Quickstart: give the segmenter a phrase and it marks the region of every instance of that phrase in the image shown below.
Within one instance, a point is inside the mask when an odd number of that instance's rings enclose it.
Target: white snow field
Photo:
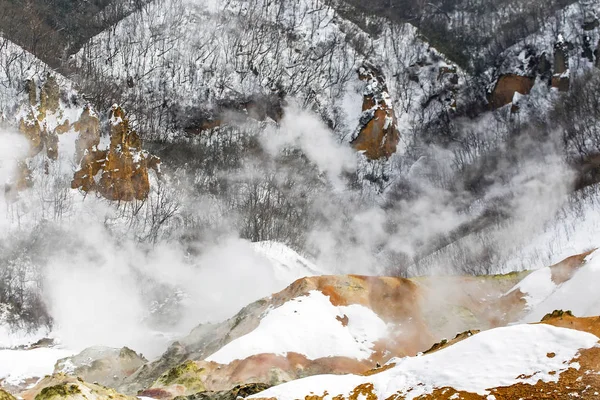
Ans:
[[[598,291],[597,284],[600,280],[600,251],[595,251],[586,257],[585,262],[570,280],[558,285],[552,281],[550,268],[546,267],[536,271],[528,276],[509,292],[519,289],[525,296],[527,302],[528,312],[524,318],[523,322],[533,322],[538,321],[546,314],[559,309],[572,311],[574,315],[581,317],[600,315],[600,291]]]
[[[325,357],[342,356],[357,359],[367,359],[372,353],[372,348],[377,340],[387,335],[387,325],[372,310],[359,305],[335,307],[330,301],[329,297],[318,291],[311,291],[309,295],[292,299],[281,306],[268,312],[255,330],[231,342],[206,359],[225,365],[237,359],[242,359],[259,354],[275,354],[284,356],[290,352],[301,354],[312,360]],[[336,317],[341,317],[348,316],[348,323],[345,327]]]
[[[17,386],[22,384],[29,379],[42,378],[53,373],[55,363],[60,359],[74,355],[73,351],[57,348],[37,348],[39,349],[27,350],[5,349],[0,351],[0,380],[9,385]]]
[[[324,375],[309,377],[277,386],[248,398],[275,398],[279,400],[292,400],[312,394],[320,396],[327,392],[325,399],[331,399],[337,395],[348,396],[357,386],[372,382],[377,398],[387,398],[398,393],[409,400],[431,392],[436,388],[451,387],[459,391],[465,391],[484,395],[489,394],[487,389],[502,386],[509,386],[520,382],[534,384],[539,380],[546,382],[557,381],[560,373],[570,367],[579,368],[579,364],[571,362],[580,349],[587,349],[597,345],[598,337],[588,333],[545,325],[516,325],[508,327],[500,328],[480,333],[437,352],[427,355],[391,360],[395,367],[371,376],[341,375]],[[551,359],[546,355],[551,352],[557,355]]]

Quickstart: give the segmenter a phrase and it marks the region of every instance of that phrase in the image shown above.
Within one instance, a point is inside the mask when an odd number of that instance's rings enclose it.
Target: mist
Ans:
[[[0,124],[0,189],[3,190],[13,184],[18,171],[18,163],[26,157],[29,151],[29,142],[21,135],[11,130],[3,129]],[[0,211],[3,215],[0,215],[0,230],[5,234],[9,231],[10,223],[8,216],[8,205],[6,197],[3,195],[0,199]]]
[[[226,238],[211,246],[199,256],[191,257],[182,246],[174,242],[164,242],[152,247],[143,246],[130,240],[116,240],[103,226],[87,223],[83,229],[64,230],[62,234],[78,238],[50,257],[43,271],[43,296],[53,320],[54,333],[67,348],[80,350],[95,345],[115,347],[129,346],[149,357],[159,356],[171,341],[186,334],[198,324],[219,322],[231,317],[246,305],[285,288],[290,282],[283,282],[276,276],[272,263],[253,248],[250,242],[234,237]]]
[[[40,275],[41,297],[52,320],[52,332],[66,348],[79,350],[96,345],[115,347],[128,346],[151,358],[160,355],[171,341],[186,334],[198,324],[223,321],[254,301],[283,289],[299,276],[281,278],[270,260],[257,252],[238,230],[240,215],[222,211],[230,199],[195,193],[193,188],[177,169],[168,169],[162,181],[153,178],[150,200],[140,205],[143,211],[131,215],[132,206],[111,203],[93,194],[85,196],[69,190],[69,205],[59,219],[46,219],[39,215],[58,215],[40,201],[36,185],[45,181],[44,190],[68,190],[61,187],[69,179],[59,175],[64,168],[50,167],[50,176],[36,172],[34,188],[24,192],[11,207],[30,217],[17,221],[9,215],[3,215],[2,225],[46,244],[28,254]],[[259,134],[261,163],[247,155],[239,169],[218,171],[219,178],[242,186],[245,191],[273,175],[275,188],[288,187],[288,182],[318,183],[279,193],[294,205],[296,195],[302,199],[303,216],[300,220],[308,229],[304,237],[293,241],[294,249],[315,262],[323,273],[378,275],[410,275],[460,273],[461,263],[477,263],[478,256],[493,251],[509,251],[537,233],[539,229],[563,204],[573,177],[572,172],[553,149],[544,149],[543,156],[528,153],[517,165],[500,165],[492,182],[478,200],[467,190],[447,186],[440,178],[451,175],[451,155],[447,150],[431,146],[429,154],[412,163],[404,176],[396,177],[403,185],[395,189],[397,197],[371,191],[355,184],[366,162],[311,111],[305,110],[292,102],[279,125],[272,124]],[[480,216],[486,204],[499,204],[508,218],[486,234],[486,246],[471,235],[430,254],[424,253],[442,238]],[[1,135],[0,171],[3,182],[11,181],[17,161],[27,153],[26,141],[18,134]],[[177,213],[163,226],[153,242],[143,241],[144,217],[159,200],[177,202]],[[301,168],[294,164],[277,164],[275,160],[291,151],[300,151],[312,168]],[[493,273],[499,258],[483,260],[490,265],[474,265],[475,272]],[[200,224],[188,226],[184,222],[191,215],[200,219]],[[400,165],[403,154],[397,154],[390,161],[390,165]],[[270,216],[268,209],[258,209],[261,218]],[[474,261],[455,256],[467,252]],[[267,198],[273,194],[258,191],[257,195]],[[519,150],[526,154],[528,146],[522,145]],[[53,203],[50,207],[63,207],[64,203]]]

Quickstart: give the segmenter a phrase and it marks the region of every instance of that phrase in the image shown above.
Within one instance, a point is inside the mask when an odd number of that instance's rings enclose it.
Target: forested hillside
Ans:
[[[273,385],[313,375],[350,373],[357,376],[380,364],[389,372],[372,380],[348,377],[344,396],[366,384],[365,396],[404,371],[398,359],[422,353],[443,337],[467,340],[478,331],[538,320],[554,308],[571,307],[584,317],[600,314],[581,277],[595,278],[594,249],[599,247],[600,117],[600,2],[595,0],[373,0],[136,0],[118,1],[0,0],[0,183],[4,188],[0,201],[0,361],[36,352],[46,361],[15,371],[0,369],[0,386],[25,398],[35,398],[54,385],[88,394],[102,389],[76,380],[76,375],[131,395],[168,398],[205,391],[260,391],[245,384]],[[586,334],[569,336],[568,347],[554,349],[561,330],[524,327],[499,332],[507,337],[532,330],[548,338],[548,353],[560,354],[556,361],[571,364],[581,346],[585,368],[596,355],[589,342],[596,325],[574,320]],[[486,390],[449,379],[425,381],[427,397],[446,384],[456,389],[445,397]],[[282,398],[305,393],[286,385],[269,393]],[[314,379],[315,390],[326,390],[331,381]],[[522,365],[544,365],[534,353]],[[101,361],[102,368],[86,368],[88,357]],[[53,341],[32,345],[31,339],[49,336]],[[405,363],[417,376],[421,365]],[[409,393],[411,387],[399,386],[393,392]],[[565,371],[545,371],[544,379]],[[489,384],[498,389],[503,376]],[[480,341],[496,340],[493,332]],[[479,339],[469,342],[481,351]]]

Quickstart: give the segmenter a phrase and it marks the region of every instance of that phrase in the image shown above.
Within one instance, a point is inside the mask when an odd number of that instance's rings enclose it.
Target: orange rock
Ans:
[[[32,80],[26,82],[30,112],[19,121],[19,129],[22,135],[27,138],[31,149],[27,158],[36,156],[46,150],[46,174],[49,170],[49,162],[57,160],[59,156],[59,136],[73,130],[77,133],[75,160],[80,164],[79,170],[74,174],[70,188],[80,189],[86,192],[95,191],[108,199],[118,201],[145,200],[150,192],[148,170],[152,169],[159,173],[160,159],[143,151],[141,139],[131,127],[124,111],[119,106],[113,106],[110,115],[109,131],[104,133],[110,143],[107,148],[100,148],[102,132],[100,120],[90,106],[85,107],[78,121],[72,123],[63,117],[60,99],[60,88],[55,78],[49,75],[45,79],[38,96],[36,82]],[[30,171],[26,168],[27,162],[23,159],[18,174],[14,179],[16,183],[6,188],[6,192],[15,193],[30,186]],[[48,115],[56,119],[49,123]]]
[[[86,105],[78,121],[73,124],[73,129],[79,133],[76,144],[76,160],[80,160],[84,157],[86,150],[94,148],[94,146],[98,146],[100,142],[100,122],[98,118],[90,107]]]
[[[488,99],[490,105],[493,110],[500,108],[512,102],[515,93],[517,92],[523,95],[528,95],[533,87],[535,82],[535,78],[513,74],[507,74],[499,77],[495,87]]]
[[[359,78],[368,83],[365,91],[362,109],[361,124],[358,133],[352,142],[353,147],[359,151],[363,151],[366,157],[373,160],[383,158],[388,158],[396,152],[399,136],[396,117],[383,74],[374,67],[369,65],[365,65],[359,69]]]
[[[81,160],[79,171],[75,173],[71,186],[87,192],[96,191],[109,200],[118,201],[144,200],[149,195],[150,189],[148,170],[153,168],[158,174],[160,160],[142,150],[141,140],[136,132],[130,126],[124,111],[119,106],[113,106],[110,115],[110,130],[109,134],[110,144],[107,150],[97,148],[100,142],[100,135],[98,119],[88,111],[83,113],[79,123],[75,123],[75,129],[81,133],[77,144],[77,151],[84,154]]]

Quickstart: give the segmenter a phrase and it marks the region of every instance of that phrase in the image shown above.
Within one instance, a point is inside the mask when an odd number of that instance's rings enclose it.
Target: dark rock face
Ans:
[[[264,95],[259,94],[250,96],[246,98],[222,100],[210,108],[201,108],[190,110],[186,110],[186,115],[180,122],[185,132],[192,135],[197,134],[217,128],[230,123],[243,123],[247,118],[257,121],[264,121],[268,119],[278,122],[283,118],[285,102],[285,98],[284,93],[274,93],[276,94]]]
[[[552,87],[556,88],[561,92],[568,92],[570,85],[570,81],[568,72],[569,70],[568,51],[568,44],[561,40],[559,40],[554,47],[554,71],[551,82]]]
[[[120,349],[116,349],[105,347],[93,347],[85,350],[77,355],[60,360],[56,363],[54,372],[57,374],[63,372],[79,377],[89,382],[96,382],[104,386],[112,387],[116,387],[127,377],[131,375],[142,366],[147,363],[147,360],[132,350],[126,347]]]

